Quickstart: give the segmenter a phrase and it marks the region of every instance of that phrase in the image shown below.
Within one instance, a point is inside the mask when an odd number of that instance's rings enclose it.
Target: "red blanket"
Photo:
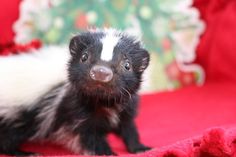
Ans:
[[[206,24],[206,30],[202,37],[201,41],[198,47],[197,55],[198,59],[197,61],[203,66],[206,72],[207,76],[207,81],[216,81],[221,80],[236,81],[236,75],[235,71],[236,65],[236,39],[235,41],[236,33],[236,0],[195,0],[195,5],[199,8],[202,17]]]
[[[236,157],[236,127],[235,123],[236,115],[236,84],[230,83],[222,82],[220,83],[209,83],[201,87],[192,86],[173,92],[167,92],[150,95],[146,95],[142,97],[139,115],[137,119],[137,125],[141,134],[141,139],[144,143],[153,147],[154,149],[148,152],[136,155],[138,156],[163,157]],[[68,155],[73,153],[51,144],[28,143],[23,146],[24,150],[40,152],[45,155]],[[123,144],[117,137],[110,135],[109,141],[115,151],[123,156],[128,156]]]

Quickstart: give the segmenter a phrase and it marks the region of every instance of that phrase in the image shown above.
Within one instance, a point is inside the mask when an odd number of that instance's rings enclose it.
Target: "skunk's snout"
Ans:
[[[113,73],[111,69],[105,66],[101,65],[96,65],[92,67],[90,71],[90,76],[93,80],[101,82],[109,82],[113,77]]]

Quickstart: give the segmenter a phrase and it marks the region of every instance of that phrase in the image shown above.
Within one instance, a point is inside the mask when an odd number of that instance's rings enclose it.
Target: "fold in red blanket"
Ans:
[[[130,155],[126,154],[121,155],[121,156],[128,157],[136,157],[134,156],[141,157],[195,157],[235,157],[236,155],[236,128],[228,129],[227,130],[220,128],[213,128],[205,132],[203,136],[184,140],[168,146],[158,148],[154,148],[153,150],[147,152],[134,155],[128,154]],[[64,150],[57,146],[49,146],[49,149],[47,150],[43,147],[41,151],[45,151],[46,152],[51,156],[61,156],[74,157],[78,157],[78,155],[67,155],[71,153]],[[36,145],[32,145],[28,147],[35,147],[39,147]]]

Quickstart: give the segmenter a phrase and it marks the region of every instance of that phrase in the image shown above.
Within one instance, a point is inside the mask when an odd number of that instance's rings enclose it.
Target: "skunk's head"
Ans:
[[[149,63],[149,55],[147,51],[143,48],[140,42],[134,37],[126,34],[122,32],[117,31],[113,29],[107,29],[103,30],[98,30],[85,32],[73,37],[70,42],[69,46],[71,55],[71,60],[69,66],[69,79],[72,85],[76,87],[76,89],[83,93],[87,95],[100,95],[104,96],[129,95],[137,92],[140,85],[141,80],[141,76],[143,72],[147,67]]]

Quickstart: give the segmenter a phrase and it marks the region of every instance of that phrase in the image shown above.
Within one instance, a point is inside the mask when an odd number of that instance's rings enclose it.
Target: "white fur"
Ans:
[[[67,64],[69,57],[69,53],[66,47],[58,47],[53,46],[49,47],[46,47],[32,53],[23,54],[19,55],[4,57],[0,57],[0,106],[9,106],[28,105],[35,101],[46,92],[55,85],[63,81],[67,81]]]
[[[118,111],[117,111],[113,109],[108,108],[104,108],[108,114],[109,116],[108,117],[110,124],[114,127],[116,127],[120,121],[119,116],[119,115]]]
[[[18,118],[19,114],[22,109],[21,107],[13,108],[14,107],[1,106],[0,113],[0,117],[4,118],[3,119],[2,121],[6,121],[9,122],[13,121]],[[14,123],[14,126],[19,125],[19,123]]]
[[[114,110],[110,109],[109,112],[110,116],[109,117],[110,124],[114,127],[116,127],[119,123],[120,121],[118,113]]]
[[[52,135],[51,139],[55,142],[62,145],[63,146],[64,146],[70,150],[77,154],[81,154],[82,152],[82,148],[80,144],[80,136],[77,134],[78,135],[72,134],[70,129],[65,127],[63,127],[61,128]]]
[[[101,54],[101,60],[107,61],[111,61],[113,57],[113,52],[114,48],[117,44],[119,41],[120,37],[116,34],[117,32],[118,31],[111,29],[107,29],[109,30],[105,30],[105,35],[101,40],[103,46]]]
[[[50,93],[50,94],[45,97],[46,102],[41,102],[50,105],[45,105],[47,106],[43,108],[37,116],[37,119],[41,120],[41,122],[38,129],[36,134],[30,139],[33,139],[44,138],[48,131],[48,129],[50,129],[55,119],[55,115],[58,107],[60,103],[64,97],[68,89],[68,84],[65,84],[65,85],[61,87],[56,89]],[[47,101],[47,98],[55,95],[56,95],[56,98],[51,101],[52,100]]]

